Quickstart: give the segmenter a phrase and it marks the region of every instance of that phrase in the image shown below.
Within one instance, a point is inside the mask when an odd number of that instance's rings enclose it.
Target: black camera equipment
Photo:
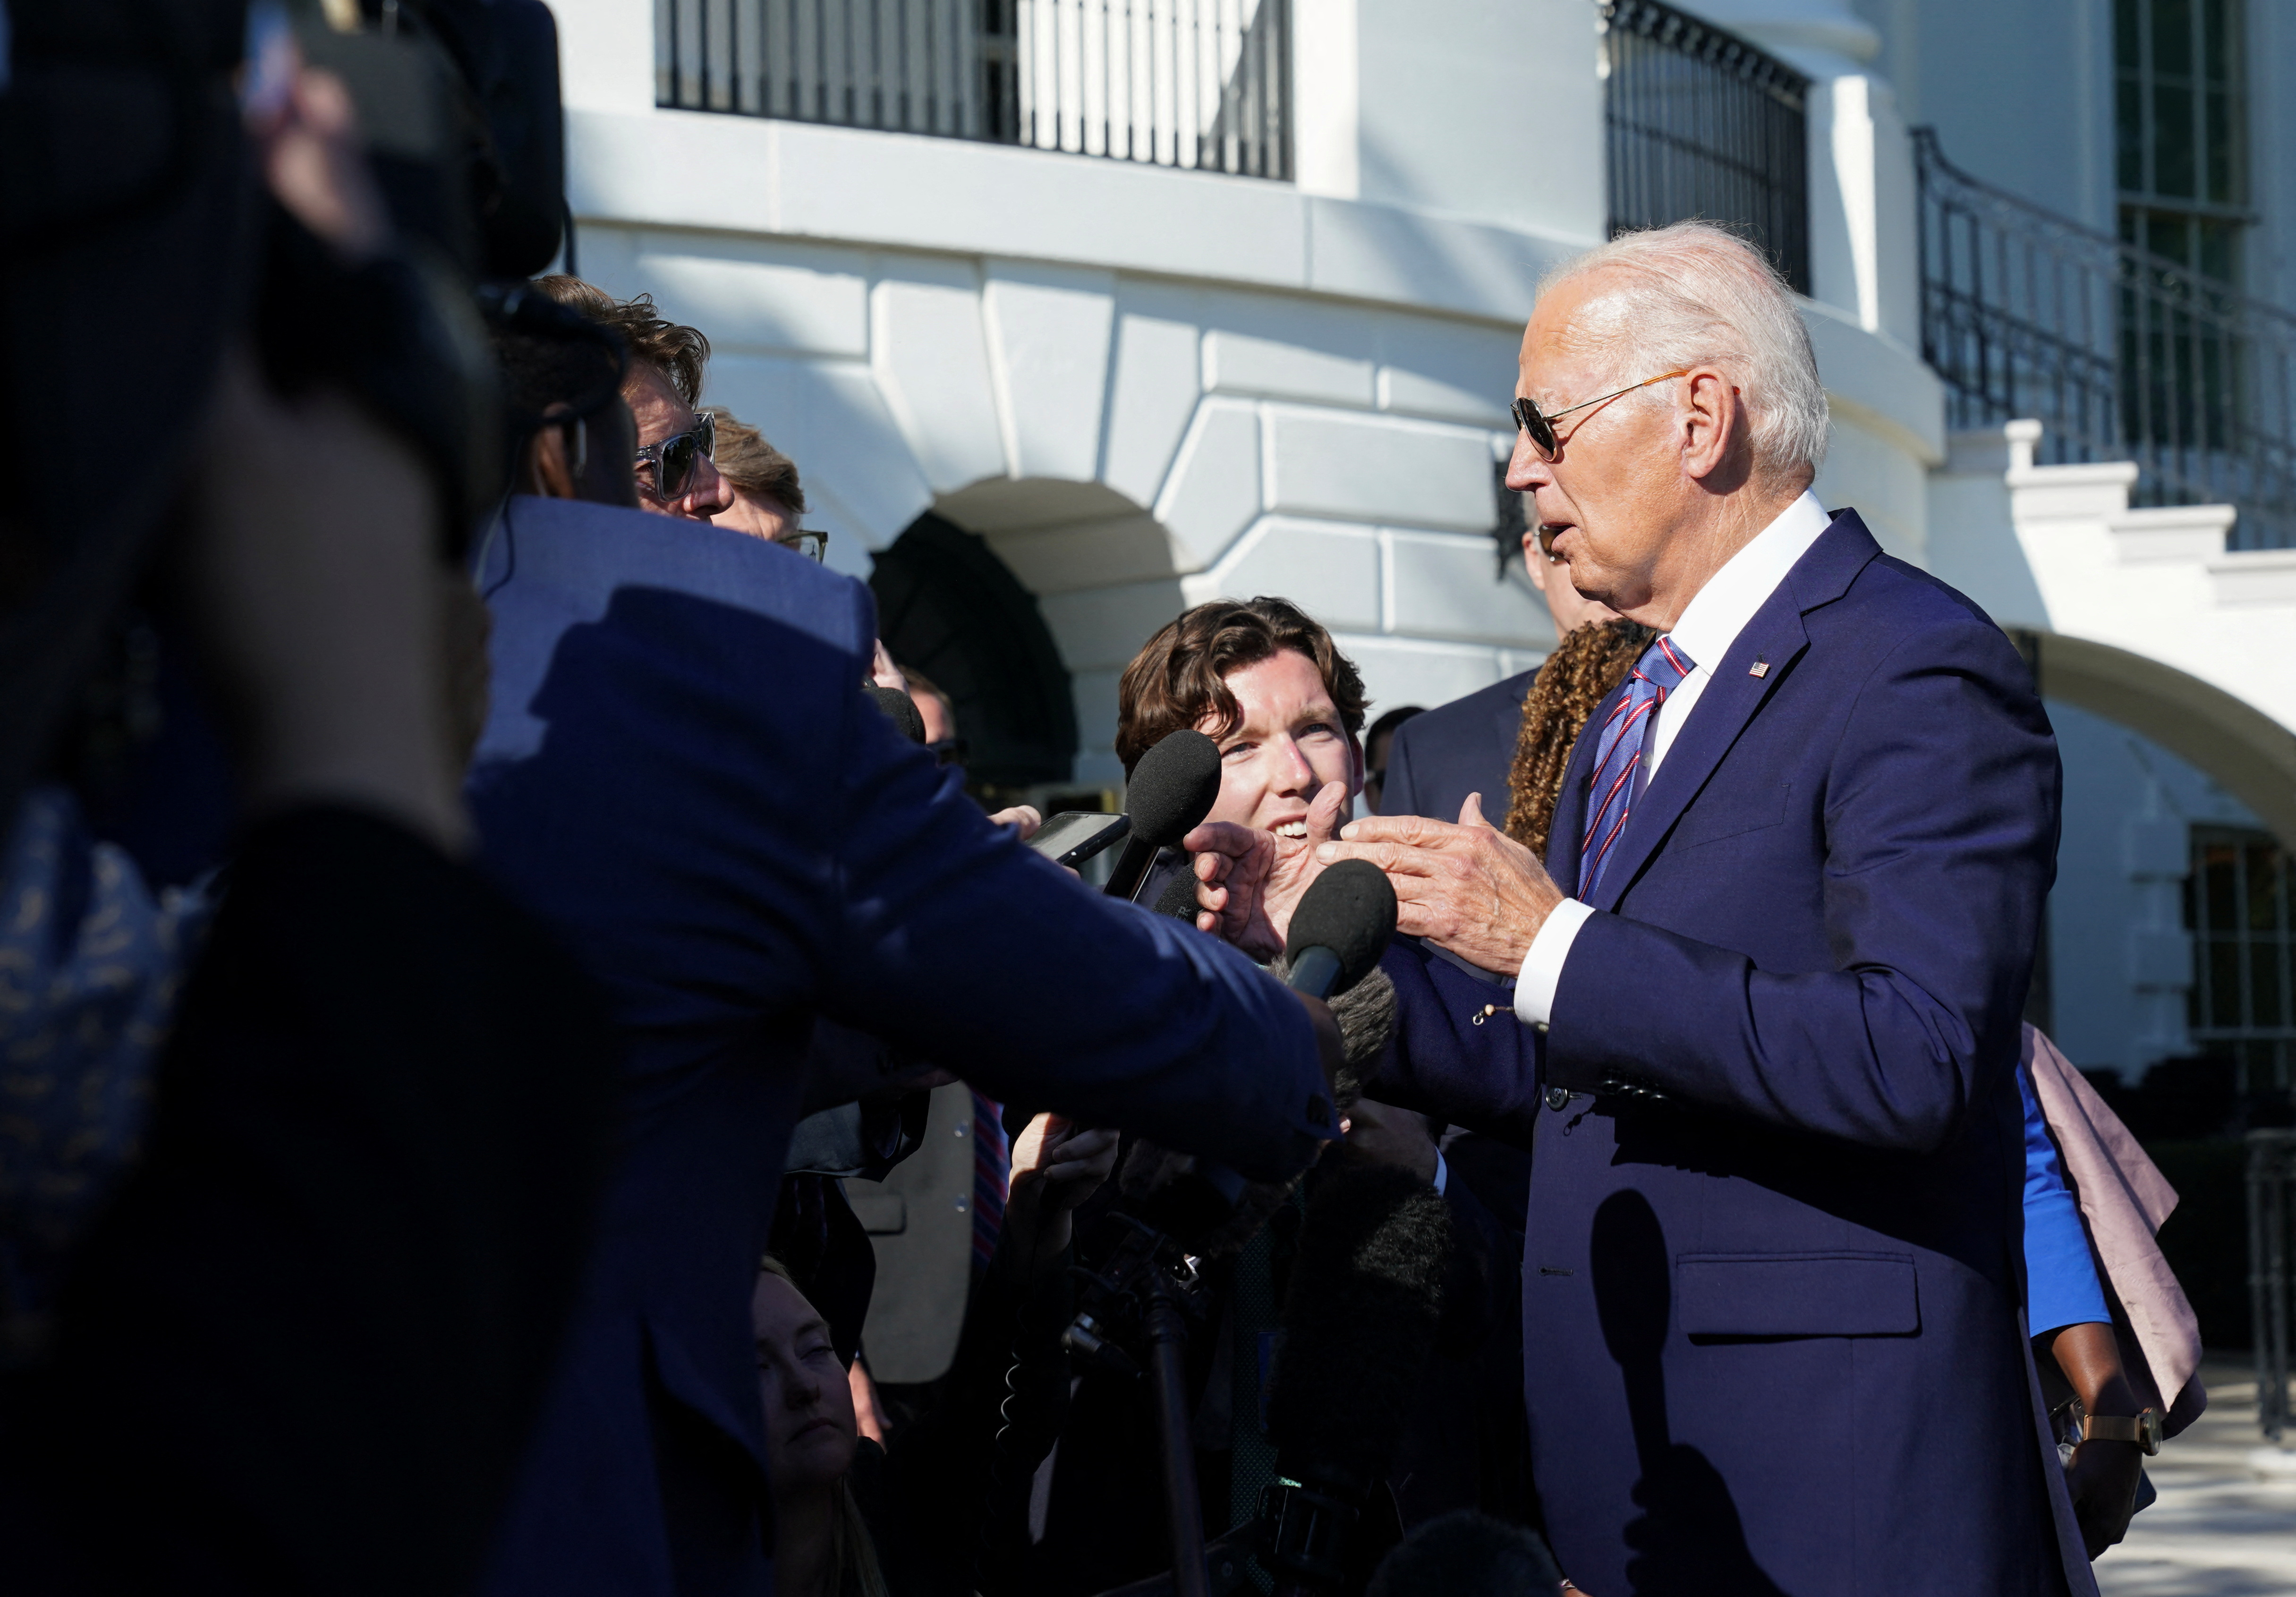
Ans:
[[[303,0],[84,0],[84,4],[14,6],[0,102],[0,268],[11,289],[0,419],[16,437],[111,437],[129,417],[135,446],[111,452],[97,494],[73,473],[30,473],[17,488],[0,548],[0,676],[12,713],[0,726],[0,814],[74,741],[83,686],[152,627],[128,604],[151,569],[149,545],[170,514],[223,351],[236,340],[252,346],[273,388],[291,397],[324,384],[347,393],[410,445],[430,468],[441,555],[458,559],[499,495],[502,459],[493,364],[472,298],[472,284],[542,271],[560,248],[564,204],[555,27],[544,0],[365,0],[350,8]],[[347,263],[266,192],[244,127],[262,96],[291,87],[282,64],[298,53],[344,79],[395,235],[379,256]],[[202,780],[176,767],[143,770],[133,781],[177,795]],[[171,655],[164,615],[155,618],[162,670]]]
[[[1245,1583],[1247,1560],[1257,1552],[1268,1568],[1265,1529],[1257,1524],[1237,1527],[1208,1547],[1202,1531],[1184,1369],[1185,1346],[1192,1326],[1204,1323],[1206,1304],[1194,1252],[1227,1226],[1246,1200],[1248,1183],[1234,1172],[1197,1159],[1177,1160],[1154,1189],[1111,1208],[1083,1253],[1095,1263],[1072,1267],[1079,1285],[1079,1310],[1062,1339],[1070,1353],[1120,1376],[1150,1379],[1174,1566],[1168,1574],[1122,1589],[1139,1597],[1167,1591],[1174,1597],[1223,1597]],[[1311,886],[1295,912],[1289,985],[1319,998],[1343,993],[1372,970],[1394,930],[1398,908],[1391,887],[1374,867],[1357,871],[1334,866]]]

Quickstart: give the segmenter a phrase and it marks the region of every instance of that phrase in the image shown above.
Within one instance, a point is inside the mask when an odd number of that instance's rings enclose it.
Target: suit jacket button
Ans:
[[[1569,1091],[1559,1086],[1552,1086],[1545,1093],[1546,1103],[1551,1110],[1560,1112],[1567,1107],[1571,1095]]]

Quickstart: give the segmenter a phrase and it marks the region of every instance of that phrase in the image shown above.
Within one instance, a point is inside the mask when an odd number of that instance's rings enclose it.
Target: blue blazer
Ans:
[[[2063,1577],[2020,1319],[2020,1013],[2056,848],[2060,776],[2053,736],[2026,668],[1998,628],[1958,594],[1882,552],[1854,512],[1841,512],[1739,636],[1638,804],[1565,966],[1544,1039],[1513,1020],[1499,990],[1405,945],[1390,953],[1407,1019],[1365,1090],[1535,1144],[1524,1270],[1526,1400],[1546,1520],[1564,1572],[1594,1593],[1801,1593],[2062,1591]],[[1567,776],[1546,864],[1564,889],[1575,889],[1592,740],[1580,740]]]
[[[1388,815],[1415,815],[1454,823],[1468,794],[1480,793],[1482,815],[1495,826],[1504,827],[1509,803],[1508,780],[1519,737],[1523,702],[1538,674],[1535,667],[1411,718],[1396,730],[1389,750],[1387,772],[1382,792],[1382,813]]]
[[[955,1070],[987,1092],[1132,1128],[1268,1179],[1304,1167],[1332,1118],[1310,1032],[1295,1002],[1242,956],[1175,921],[1103,899],[987,821],[957,784],[860,693],[875,627],[867,589],[789,551],[721,528],[606,507],[517,498],[488,555],[495,707],[468,784],[486,865],[560,936],[603,986],[627,1042],[620,1158],[587,1290],[496,1558],[488,1591],[545,1597],[760,1593],[769,1589],[763,1431],[749,1305],[803,1083],[802,1060],[816,1014],[873,1033]]]

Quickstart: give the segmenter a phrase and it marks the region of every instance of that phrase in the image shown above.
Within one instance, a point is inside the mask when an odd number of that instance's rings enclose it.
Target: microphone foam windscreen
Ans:
[[[873,684],[865,686],[864,692],[874,700],[878,706],[910,741],[921,744],[926,742],[925,729],[921,714],[908,694],[899,690]]]
[[[1193,926],[1199,907],[1197,897],[1198,882],[1192,871],[1184,870],[1168,881],[1154,904],[1154,913],[1182,919]]]
[[[1343,974],[1332,992],[1343,992],[1375,966],[1395,932],[1398,909],[1394,890],[1383,873],[1366,860],[1346,860],[1330,866],[1308,887],[1293,914],[1286,944],[1286,959],[1295,962],[1302,950],[1319,946],[1339,955]]]
[[[1361,1478],[1365,1486],[1387,1472],[1412,1405],[1421,1399],[1427,1363],[1435,1352],[1451,1231],[1446,1200],[1414,1173],[1385,1165],[1341,1166],[1314,1187],[1300,1232],[1282,1318],[1284,1332],[1268,1396],[1267,1426],[1286,1469],[1335,1469]]]
[[[1125,809],[1131,822],[1131,836],[1156,848],[1172,847],[1203,821],[1218,799],[1221,782],[1221,764],[1218,747],[1207,735],[1190,728],[1171,732],[1145,752],[1136,766],[1126,789]]]

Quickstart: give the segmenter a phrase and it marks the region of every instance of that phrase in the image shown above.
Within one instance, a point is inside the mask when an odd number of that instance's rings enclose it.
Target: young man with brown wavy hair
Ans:
[[[1209,820],[1234,822],[1290,839],[1306,839],[1313,810],[1326,837],[1343,821],[1346,805],[1363,783],[1361,732],[1367,701],[1360,675],[1321,625],[1285,599],[1260,595],[1248,601],[1218,600],[1193,608],[1160,630],[1132,661],[1120,678],[1116,750],[1128,775],[1149,748],[1173,731],[1189,727],[1209,734],[1221,749],[1224,773],[1220,797]]]
[[[701,331],[662,317],[649,294],[620,301],[581,279],[557,274],[535,280],[534,288],[553,299],[619,333],[630,356],[621,390],[636,424],[637,445],[634,473],[639,509],[687,520],[708,520],[731,508],[734,495],[714,464],[715,417],[697,411],[710,345]]]

